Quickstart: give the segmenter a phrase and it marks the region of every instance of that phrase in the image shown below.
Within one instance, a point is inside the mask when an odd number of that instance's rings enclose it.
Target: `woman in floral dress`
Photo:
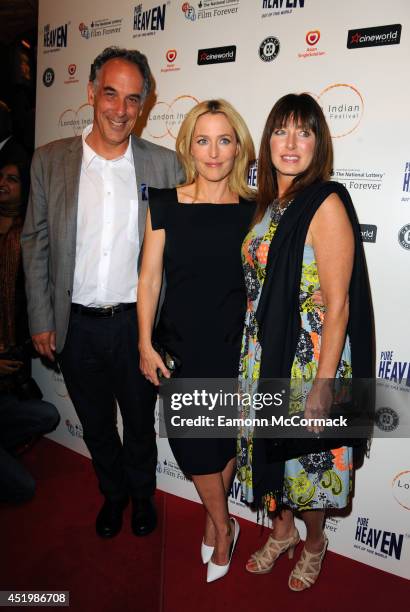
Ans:
[[[332,403],[332,378],[350,379],[352,375],[351,331],[357,347],[357,319],[372,318],[359,230],[349,195],[340,184],[327,182],[332,166],[332,148],[330,134],[320,107],[310,96],[289,94],[278,101],[269,115],[262,139],[258,170],[259,180],[258,206],[255,223],[243,242],[242,255],[248,301],[240,364],[240,380],[251,386],[261,378],[292,378],[291,397],[288,409],[290,414],[301,412],[307,418],[323,416]],[[250,573],[268,573],[278,556],[287,550],[290,557],[300,538],[292,517],[295,511],[301,512],[307,528],[307,539],[299,561],[289,577],[289,589],[300,591],[310,587],[317,579],[328,542],[323,529],[326,508],[345,508],[349,501],[352,469],[352,449],[348,446],[315,450],[314,439],[311,452],[306,452],[306,443],[300,445],[300,454],[286,460],[278,460],[274,467],[282,478],[263,481],[260,463],[261,452],[255,453],[255,444],[269,443],[253,439],[253,430],[244,428],[240,433],[238,448],[239,473],[244,497],[249,503],[263,501],[267,510],[277,510],[272,532],[263,548],[253,554],[246,567]],[[362,340],[369,351],[356,375],[371,376],[371,327],[364,322]],[[311,296],[320,286],[325,307],[316,306]],[[354,314],[356,326],[349,325]],[[349,310],[349,290],[353,303]],[[359,293],[364,304],[358,306]]]

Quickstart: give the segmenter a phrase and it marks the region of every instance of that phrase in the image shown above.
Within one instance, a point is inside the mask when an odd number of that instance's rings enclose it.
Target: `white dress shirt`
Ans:
[[[127,149],[123,156],[113,160],[107,160],[99,156],[85,141],[92,128],[91,124],[82,132],[83,153],[79,187],[74,281],[72,301],[87,306],[95,307],[136,301],[138,273],[137,266],[140,245],[138,233],[138,196],[131,142],[131,137]]]

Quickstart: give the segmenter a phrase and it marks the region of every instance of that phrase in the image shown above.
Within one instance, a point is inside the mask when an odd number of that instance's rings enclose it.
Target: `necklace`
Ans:
[[[292,200],[287,203],[286,206],[282,207],[280,206],[279,199],[275,199],[272,203],[271,208],[271,219],[273,223],[278,224],[281,218],[287,209],[290,204],[291,204]]]

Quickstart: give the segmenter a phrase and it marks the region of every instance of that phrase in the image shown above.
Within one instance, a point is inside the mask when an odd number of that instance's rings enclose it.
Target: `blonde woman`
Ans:
[[[156,336],[171,354],[178,356],[182,364],[179,376],[183,378],[236,378],[238,370],[241,336],[246,306],[246,294],[241,262],[241,246],[254,214],[253,193],[247,184],[248,167],[255,156],[251,137],[241,115],[225,100],[211,100],[200,103],[189,112],[182,125],[176,143],[177,155],[185,170],[186,182],[175,189],[150,189],[142,265],[138,288],[139,345],[141,372],[155,385],[159,384],[157,369],[169,377],[169,371],[152,345],[152,334],[164,268],[166,273],[167,285]],[[208,564],[207,582],[213,581],[227,573],[240,526],[228,513],[227,496],[233,477],[235,461],[235,439],[170,439],[171,447],[181,469],[191,476],[207,513],[201,551],[203,562]]]

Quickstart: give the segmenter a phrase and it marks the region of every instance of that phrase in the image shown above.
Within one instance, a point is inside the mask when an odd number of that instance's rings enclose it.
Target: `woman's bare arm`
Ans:
[[[317,264],[322,296],[325,307],[325,313],[322,331],[320,352],[318,369],[315,382],[307,400],[305,414],[306,418],[323,416],[332,403],[332,393],[333,385],[331,381],[335,376],[345,342],[347,325],[349,316],[349,288],[352,271],[354,254],[354,240],[353,231],[343,203],[336,194],[331,194],[318,209],[310,225],[308,237],[312,244]],[[311,428],[317,432],[322,428]]]
[[[139,335],[140,368],[144,376],[154,384],[159,385],[157,371],[158,367],[167,378],[170,374],[159,355],[152,347],[152,331],[161,287],[163,271],[163,256],[165,241],[165,230],[161,229],[156,230],[152,229],[150,213],[148,209],[145,231],[141,269],[139,275],[138,286],[137,307]]]

